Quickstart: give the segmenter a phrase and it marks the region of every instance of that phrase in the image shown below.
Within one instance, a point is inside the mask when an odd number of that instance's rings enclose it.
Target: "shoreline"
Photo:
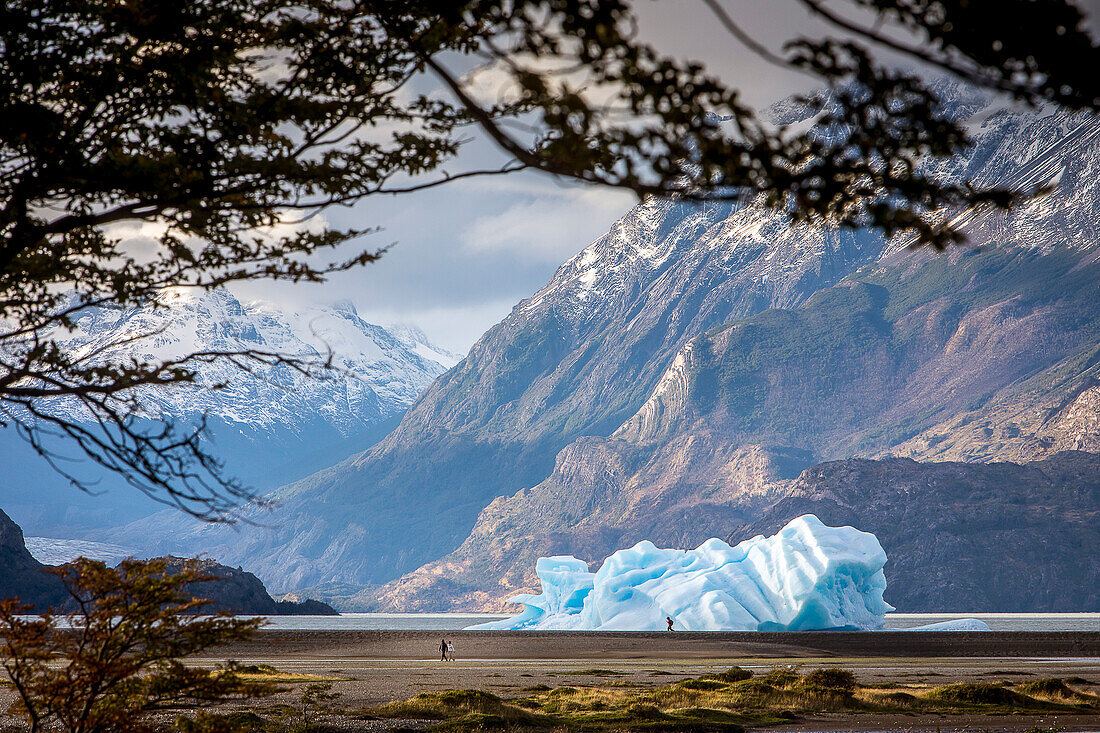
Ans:
[[[492,660],[639,659],[793,658],[862,657],[920,658],[1100,658],[1100,632],[910,631],[841,632],[659,632],[589,631],[298,631],[260,630],[252,641],[234,643],[206,656],[213,658],[260,657],[418,660],[432,659],[442,636],[455,645],[464,659]]]

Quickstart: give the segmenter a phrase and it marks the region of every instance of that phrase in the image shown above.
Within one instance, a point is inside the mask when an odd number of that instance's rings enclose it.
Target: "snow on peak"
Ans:
[[[319,416],[345,434],[405,409],[434,378],[446,371],[457,357],[429,344],[425,337],[417,344],[362,319],[351,304],[293,309],[263,300],[243,303],[227,290],[172,289],[155,302],[143,308],[89,308],[78,317],[74,333],[57,333],[56,340],[79,355],[100,354],[99,360],[133,359],[151,363],[175,359],[198,352],[232,353],[252,350],[296,357],[320,363],[329,360],[336,369],[329,379],[315,379],[285,365],[258,365],[248,374],[226,360],[195,364],[198,385],[145,389],[141,394],[142,402],[181,419],[202,414],[256,427],[298,424],[307,418]],[[64,405],[65,410],[79,410],[75,405]]]
[[[431,342],[427,335],[419,328],[410,324],[398,323],[386,327],[391,334],[411,350],[427,359],[438,362],[448,369],[460,362],[465,357],[461,354],[450,351]]]

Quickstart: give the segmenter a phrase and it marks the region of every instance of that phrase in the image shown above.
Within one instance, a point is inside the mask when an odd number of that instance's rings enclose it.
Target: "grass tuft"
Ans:
[[[716,680],[698,678],[700,679],[688,679],[681,682],[677,683],[680,688],[691,690],[695,690],[708,691],[722,689],[727,687],[727,683]]]
[[[1035,700],[997,684],[983,683],[954,683],[935,688],[926,693],[925,698],[933,701],[955,705],[974,706],[1031,707]]]
[[[713,679],[727,683],[733,683],[742,681],[753,677],[752,672],[735,666],[728,670],[722,672],[704,676],[704,679]]]
[[[857,685],[857,679],[851,671],[838,668],[815,669],[803,677],[801,682],[807,687],[824,689],[841,690],[850,692],[855,690]]]
[[[1018,687],[1018,691],[1029,696],[1046,698],[1059,702],[1067,702],[1073,704],[1100,706],[1100,698],[1095,695],[1080,692],[1069,687],[1064,680],[1057,678],[1045,678],[1023,684]]]

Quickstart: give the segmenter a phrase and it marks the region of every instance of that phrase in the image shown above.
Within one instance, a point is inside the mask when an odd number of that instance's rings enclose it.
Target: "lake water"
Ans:
[[[268,629],[302,631],[321,630],[452,630],[507,617],[499,614],[456,614],[347,613],[339,616],[282,616],[268,617]],[[1035,614],[1031,613],[911,614],[896,613],[886,615],[886,629],[902,629],[961,618],[977,618],[988,624],[995,631],[1100,631],[1100,613],[1063,613]]]

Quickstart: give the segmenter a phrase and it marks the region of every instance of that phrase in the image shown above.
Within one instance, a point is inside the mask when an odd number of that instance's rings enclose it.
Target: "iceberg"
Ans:
[[[971,618],[964,618],[962,619],[956,619],[924,625],[902,629],[899,631],[991,631],[989,625],[979,619]]]
[[[523,612],[511,618],[470,627],[476,629],[665,630],[667,617],[672,619],[676,630],[694,631],[713,630],[771,631],[879,629],[884,625],[884,614],[895,609],[884,601],[886,555],[875,535],[849,527],[828,527],[811,513],[794,519],[772,537],[756,536],[732,547],[719,539],[709,539],[694,550],[662,549],[647,540],[609,556],[594,574],[585,561],[569,556],[543,557],[535,563],[543,593],[514,596],[508,601],[525,605]]]

